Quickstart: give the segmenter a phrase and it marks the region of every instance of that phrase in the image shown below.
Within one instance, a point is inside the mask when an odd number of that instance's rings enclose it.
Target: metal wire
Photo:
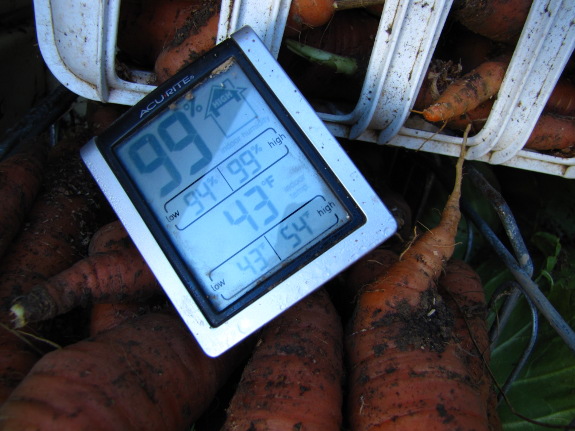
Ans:
[[[525,296],[531,312],[532,322],[531,335],[527,345],[518,361],[507,378],[504,384],[500,386],[501,391],[498,395],[498,404],[502,401],[509,388],[519,375],[527,363],[529,358],[534,350],[536,344],[539,328],[539,313],[533,302],[530,300],[528,296]],[[521,287],[515,282],[511,282],[517,286],[513,290],[513,292],[521,292]]]
[[[575,352],[575,333],[540,290],[538,286],[520,267],[518,263],[496,236],[491,229],[477,214],[473,209],[466,206],[465,210],[491,245],[511,273],[524,290],[525,295],[534,303],[537,308],[549,321],[551,325],[561,337],[572,351]]]

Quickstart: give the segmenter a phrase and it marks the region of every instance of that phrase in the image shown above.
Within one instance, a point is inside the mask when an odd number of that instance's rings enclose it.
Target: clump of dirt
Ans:
[[[443,352],[452,336],[454,321],[454,317],[443,299],[433,287],[421,293],[419,305],[415,307],[411,305],[405,300],[400,301],[393,311],[386,314],[373,322],[374,327],[381,326],[392,328],[388,335],[387,339],[395,344],[397,348],[403,351],[415,348],[438,352]],[[379,348],[381,355],[386,347],[383,343]]]

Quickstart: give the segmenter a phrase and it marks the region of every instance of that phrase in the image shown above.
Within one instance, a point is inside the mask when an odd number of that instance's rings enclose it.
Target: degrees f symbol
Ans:
[[[211,89],[208,101],[208,108],[206,111],[205,118],[211,117],[216,123],[224,135],[228,137],[232,135],[256,118],[256,113],[242,94],[247,88],[236,87],[228,78],[220,83],[213,85]]]

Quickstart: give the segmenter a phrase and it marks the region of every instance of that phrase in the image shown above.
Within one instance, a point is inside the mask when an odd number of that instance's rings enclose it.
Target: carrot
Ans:
[[[184,27],[191,14],[197,9],[200,2],[196,0],[142,0],[137,2],[125,1],[121,3],[117,42],[119,50],[131,60],[142,66],[153,66],[154,62],[165,46],[171,42],[180,28]]]
[[[483,127],[487,120],[493,106],[494,100],[487,100],[468,112],[457,117],[450,119],[448,123],[449,128],[463,131],[470,123],[472,127],[470,131],[476,133]]]
[[[497,95],[505,74],[509,61],[508,57],[502,57],[484,63],[451,84],[445,90],[434,103],[423,111],[423,115],[426,120],[431,122],[446,121],[458,116],[462,115],[475,108],[482,103]]]
[[[128,247],[131,240],[123,225],[119,220],[115,220],[99,228],[92,237],[88,246],[88,255],[93,255],[97,253],[102,253],[114,250],[118,250]]]
[[[540,151],[555,150],[566,151],[575,145],[575,117],[571,116],[564,116],[547,113],[543,113],[538,120],[524,147],[527,149]]]
[[[244,430],[339,430],[342,422],[341,412],[343,367],[342,360],[342,333],[341,324],[326,292],[322,289],[305,298],[265,327],[250,360],[244,370],[239,384],[228,409],[223,431]]]
[[[122,105],[92,103],[88,105],[88,109],[86,117],[89,127],[93,135],[98,136],[105,130],[126,111],[126,107]]]
[[[432,59],[424,78],[413,107],[416,111],[421,111],[434,103],[445,90],[452,83],[461,76],[462,66],[458,63],[436,59]]]
[[[333,0],[293,0],[291,3],[286,25],[286,29],[292,32],[300,32],[306,28],[310,28],[322,26],[328,23],[332,17],[335,11],[334,2]]]
[[[90,336],[95,336],[101,333],[109,330],[117,326],[126,320],[134,318],[140,315],[145,308],[138,304],[131,303],[129,304],[103,303],[92,305],[90,313]]]
[[[447,305],[455,316],[454,323],[453,342],[449,347],[452,353],[466,365],[467,372],[464,377],[466,382],[474,393],[466,400],[478,403],[477,408],[481,415],[486,418],[490,429],[500,429],[499,419],[496,411],[497,399],[488,368],[490,356],[489,347],[489,339],[486,321],[486,312],[485,295],[480,277],[469,264],[458,260],[451,260],[447,266],[444,274],[439,281],[439,292],[445,300]]]
[[[157,83],[162,83],[186,65],[190,63],[215,46],[219,22],[219,2],[212,0],[207,0],[190,16],[185,25],[179,31],[179,33],[175,39],[171,41],[157,57],[154,68],[156,75]]]
[[[546,104],[545,111],[550,113],[567,116],[575,116],[575,86],[570,80],[564,79],[560,79],[554,88]]]
[[[14,238],[20,230],[39,191],[43,177],[44,166],[48,148],[44,138],[39,137],[24,145],[21,150],[5,159],[0,164],[0,200],[2,204],[2,210],[0,214],[0,258],[2,257]]]
[[[246,344],[240,345],[216,359],[207,357],[201,350],[180,319],[172,314],[151,313],[127,321],[113,329],[45,355],[33,368],[0,409],[0,431],[39,430],[47,431],[88,430],[125,431],[166,430],[189,430],[193,421],[199,417],[245,354]]]
[[[104,208],[104,199],[84,167],[76,150],[63,143],[51,150],[45,174],[45,187],[36,200],[28,217],[26,225],[14,240],[0,265],[0,331],[0,349],[3,353],[0,357],[0,404],[18,381],[23,378],[38,356],[36,351],[30,350],[29,345],[13,332],[8,331],[8,310],[13,298],[30,290],[32,286],[63,270],[85,255],[88,239],[96,229]]]
[[[442,325],[449,315],[441,312],[431,313],[432,309],[439,310],[439,299],[434,285],[454,251],[456,234],[461,215],[459,205],[465,142],[469,130],[466,130],[462,152],[457,162],[454,188],[447,201],[438,225],[417,238],[401,256],[400,260],[388,270],[386,274],[364,288],[359,296],[346,339],[346,349],[350,367],[348,410],[348,418],[353,430],[377,430],[389,428],[400,429],[400,424],[406,422],[406,429],[434,429],[432,424],[439,424],[446,419],[437,408],[437,400],[423,399],[420,403],[416,396],[417,392],[426,394],[436,386],[434,379],[411,379],[402,371],[409,362],[408,352],[418,352],[413,360],[422,366],[413,368],[416,374],[444,349],[446,338],[442,331]],[[403,375],[396,382],[414,385],[415,390],[402,395],[395,403],[397,388],[387,383],[386,376]],[[422,417],[417,425],[411,419],[417,416]],[[452,414],[451,406],[446,405],[447,413]],[[416,381],[420,382],[425,388],[416,386]],[[461,420],[455,417],[453,425]]]
[[[452,8],[455,19],[472,31],[495,41],[512,43],[516,41],[524,25],[533,0],[456,0],[453,4]]]
[[[14,327],[19,328],[31,322],[46,320],[69,311],[78,306],[86,306],[93,302],[111,302],[115,303],[140,301],[162,291],[154,276],[123,228],[117,221],[114,225],[125,236],[119,239],[104,252],[95,252],[41,284],[36,285],[25,295],[15,298],[11,307]],[[94,245],[91,250],[98,250]],[[108,236],[113,235],[107,231]]]
[[[363,288],[374,282],[394,264],[398,261],[399,257],[397,253],[386,248],[377,248],[365,256],[359,261],[350,267],[344,275],[344,286],[342,290],[338,295],[342,302],[340,314],[347,320],[353,311],[358,296]]]
[[[90,313],[90,335],[94,336],[100,333],[111,329],[126,320],[136,317],[146,311],[147,307],[146,304],[138,302],[134,303],[125,303],[112,302],[108,303],[94,303],[91,308]],[[120,250],[126,247],[130,242],[128,235],[120,221],[117,220],[102,227],[95,233],[90,242],[88,249],[89,256],[99,253],[103,253],[115,250]]]

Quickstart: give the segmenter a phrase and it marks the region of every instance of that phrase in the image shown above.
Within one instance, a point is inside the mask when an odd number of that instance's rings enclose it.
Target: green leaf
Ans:
[[[565,425],[575,418],[575,355],[567,346],[545,319],[541,316],[536,347],[523,371],[511,386],[507,395],[511,408],[503,401],[499,407],[500,418],[504,430],[545,430],[544,426],[530,422],[515,414],[513,410],[533,420],[546,424]],[[541,263],[540,273],[545,275],[539,279],[544,282],[545,277],[550,277],[555,281],[546,286],[546,295],[571,326],[575,328],[575,286],[572,275],[575,264],[572,258],[575,253],[574,247],[561,247],[556,236],[538,233],[531,238],[531,245],[537,244],[537,248],[547,254]],[[516,307],[508,324],[503,331],[495,348],[492,352],[491,368],[498,383],[502,385],[524,350],[531,336],[532,320],[531,311],[524,297]],[[500,265],[495,265],[494,259],[477,267],[487,291],[492,293],[496,287],[509,278],[509,272]],[[496,318],[492,314],[491,321]]]

